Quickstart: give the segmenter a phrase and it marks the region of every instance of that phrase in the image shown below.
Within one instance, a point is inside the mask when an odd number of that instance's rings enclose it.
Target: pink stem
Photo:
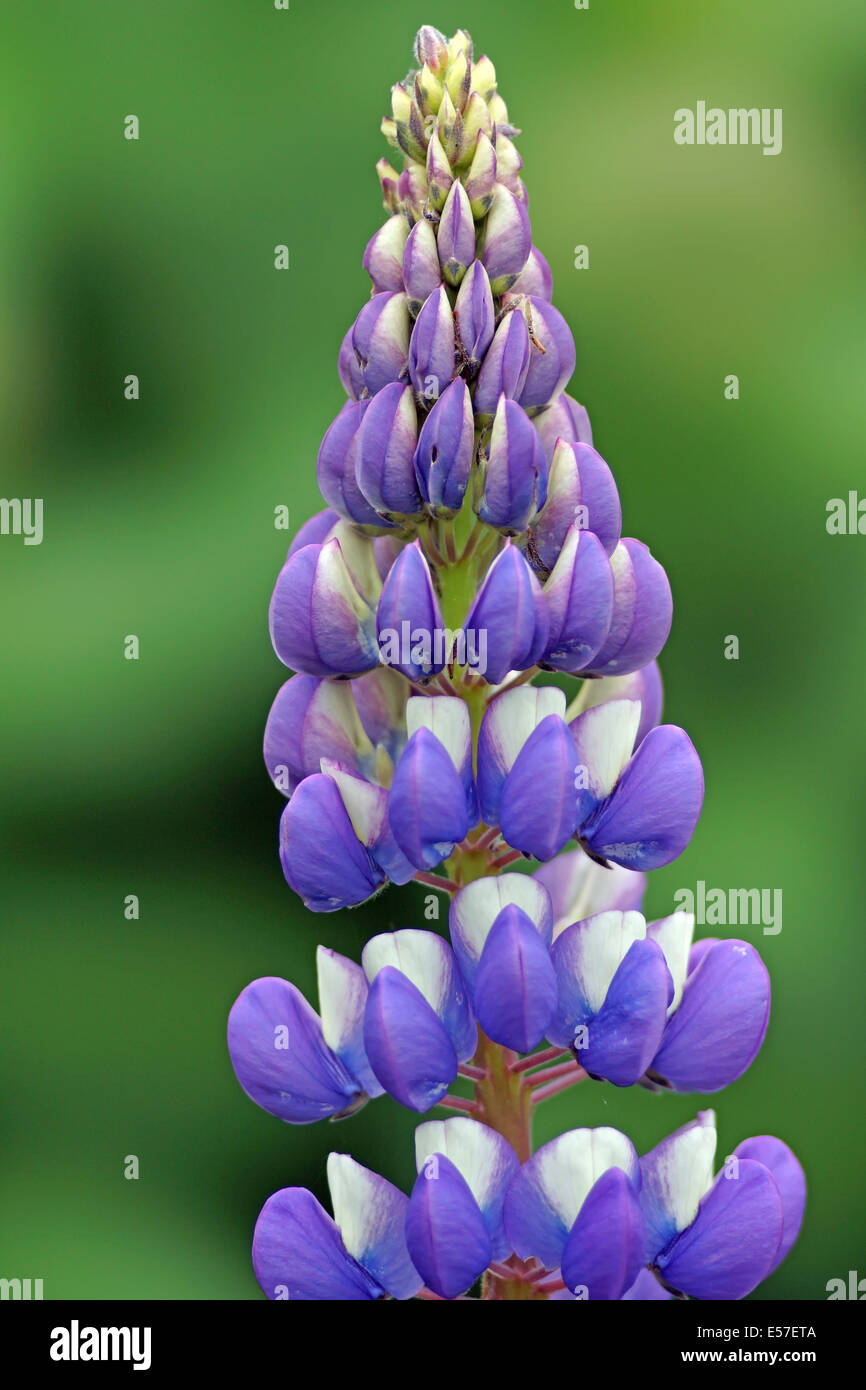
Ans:
[[[474,1101],[448,1093],[442,1100],[436,1103],[441,1107],[460,1111],[472,1115],[476,1113],[478,1104]]]
[[[452,894],[458,891],[459,885],[451,880],[432,874],[418,871],[414,876],[414,880],[436,889],[442,891]]]
[[[533,1076],[525,1077],[522,1084],[530,1090],[534,1090],[562,1077],[575,1074],[581,1079],[586,1074],[572,1056],[568,1061],[556,1066],[548,1068]]]
[[[566,1055],[567,1049],[555,1047],[549,1047],[524,1058],[517,1062],[512,1064],[509,1069],[512,1074],[520,1074],[547,1062]]]
[[[531,1097],[531,1104],[533,1108],[543,1101],[577,1084],[586,1078],[586,1073],[579,1067],[574,1075],[562,1077],[558,1080],[551,1082],[549,1086],[544,1086],[534,1092]]]
[[[474,1080],[485,1080],[488,1074],[486,1070],[469,1064],[462,1063],[458,1065],[458,1073],[462,1076]]]
[[[522,857],[520,850],[511,850],[498,858],[493,860],[490,866],[491,870],[496,871],[507,866]]]

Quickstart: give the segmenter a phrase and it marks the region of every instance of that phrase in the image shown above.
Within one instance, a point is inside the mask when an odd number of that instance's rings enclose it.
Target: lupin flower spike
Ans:
[[[296,985],[274,976],[248,984],[230,1011],[230,1059],[243,1090],[261,1109],[291,1125],[350,1116],[377,1097],[427,1115],[415,1132],[415,1175],[402,1191],[342,1152],[327,1162],[333,1218],[305,1188],[287,1187],[266,1200],[255,1228],[252,1265],[264,1294],[273,1300],[467,1299],[653,1301],[744,1298],[790,1251],[803,1219],[806,1180],[785,1143],[766,1135],[741,1142],[714,1177],[715,1125],[707,1111],[640,1157],[617,1129],[572,1127],[533,1152],[532,1119],[538,1105],[583,1083],[708,1094],[733,1082],[756,1060],[769,1020],[768,970],[747,941],[693,939],[694,917],[682,911],[651,921],[642,912],[648,874],[686,850],[700,815],[705,785],[699,756],[684,730],[662,722],[662,686],[657,661],[672,623],[672,597],[665,570],[642,542],[622,535],[622,507],[612,471],[594,445],[587,410],[568,392],[577,357],[571,331],[553,301],[553,274],[532,239],[521,156],[493,65],[462,29],[450,38],[425,25],[415,38],[413,71],[394,87],[382,129],[393,153],[377,165],[386,218],[362,254],[371,289],[337,353],[344,395],[322,440],[315,471],[327,507],[300,527],[276,581],[269,616],[274,649],[290,673],[275,697],[263,738],[266,770],[284,799],[278,851],[285,879],[314,914],[336,913],[413,879],[428,889],[428,922],[448,894],[448,934],[393,924],[393,909],[355,959],[318,947],[318,1015]]]

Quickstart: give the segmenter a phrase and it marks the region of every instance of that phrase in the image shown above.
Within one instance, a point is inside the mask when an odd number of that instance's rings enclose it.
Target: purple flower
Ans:
[[[410,1198],[406,1219],[406,1243],[414,1264],[430,1289],[443,1298],[452,1299],[465,1292],[484,1271],[492,1259],[502,1259],[511,1252],[503,1223],[503,1205],[509,1185],[519,1170],[519,1160],[507,1140],[488,1127],[470,1119],[459,1117],[440,1122],[427,1122],[416,1129],[416,1160],[419,1175]]]
[[[497,328],[483,361],[475,388],[474,409],[479,422],[493,418],[502,395],[513,401],[520,395],[525,382],[530,360],[530,340],[525,318],[520,308],[507,313]]]
[[[393,382],[384,386],[369,404],[362,420],[356,444],[356,476],[361,492],[377,512],[403,517],[417,515],[423,508],[417,485],[413,461],[417,440],[417,418],[411,387]]]
[[[657,657],[667,639],[672,619],[672,598],[666,574],[645,545],[635,540],[626,539],[619,542],[610,560],[614,581],[614,609],[610,630],[602,649],[592,658],[591,673],[597,676],[623,675],[641,668]]]
[[[523,269],[509,292],[509,295],[523,294],[548,303],[552,300],[553,281],[552,274],[547,260],[537,248],[533,247]]]
[[[399,670],[410,680],[422,681],[444,668],[449,654],[444,649],[442,614],[427,563],[418,540],[404,549],[388,574],[379,601],[377,613],[377,628],[380,653],[383,663]]]
[[[549,620],[540,585],[518,549],[509,540],[494,560],[481,583],[465,621],[465,630],[483,635],[484,662],[479,671],[491,685],[501,683],[510,670],[525,670],[535,665],[548,645]]]
[[[375,634],[375,609],[380,583],[370,542],[345,531],[322,544],[311,544],[295,552],[286,562],[276,582],[269,612],[271,639],[278,658],[293,669],[317,676],[357,674],[370,669],[379,662]]]
[[[741,1299],[770,1274],[796,1237],[802,1216],[805,1189],[797,1162],[784,1146],[768,1138],[752,1141],[754,1158],[736,1152],[714,1180],[712,1174],[716,1137],[713,1112],[703,1112],[641,1159],[641,1205],[645,1218],[651,1262],[668,1287],[694,1298],[724,1300]]]
[[[489,525],[508,533],[516,533],[523,530],[545,500],[547,481],[547,466],[538,437],[521,407],[503,394],[499,398],[485,453],[481,457],[480,487],[481,495],[476,510],[480,518]]]
[[[364,948],[361,962],[370,987],[364,1014],[364,1044],[373,1072],[390,1095],[407,1107],[423,1113],[443,1098],[457,1074],[458,1063],[472,1056],[477,1046],[477,1033],[466,991],[449,945],[432,932],[405,930],[376,936]]]
[[[327,431],[320,447],[316,465],[317,481],[323,497],[340,516],[361,526],[380,529],[389,525],[367,501],[358,485],[356,474],[356,448],[360,427],[370,401],[365,399],[358,401],[347,401]]]
[[[356,1112],[368,1099],[382,1094],[384,1089],[371,1070],[363,1045],[363,1021],[368,989],[361,967],[335,952],[318,947],[317,960],[321,1019],[293,984],[277,978],[258,979],[244,989],[229,1012],[228,1047],[235,1073],[246,1094],[265,1111],[289,1123],[304,1124]]]
[[[419,401],[428,405],[437,400],[456,374],[454,318],[446,288],[442,286],[428,297],[420,311],[412,331],[409,349],[409,375]]]
[[[394,215],[371,238],[364,253],[363,264],[371,278],[375,292],[399,291],[403,289],[403,279],[402,275],[403,255],[409,229],[406,219],[401,215]]]
[[[549,630],[543,654],[543,664],[551,668],[569,671],[586,668],[605,642],[612,620],[614,600],[614,584],[610,565],[601,543],[591,531],[582,531],[576,525],[571,527],[543,591],[544,602],[549,620]]]
[[[373,395],[389,383],[406,379],[410,323],[406,296],[399,292],[386,291],[375,295],[361,310],[352,329],[351,346],[361,370],[365,389]],[[354,386],[355,377],[349,378]]]
[[[419,869],[427,870],[441,862],[465,836],[474,821],[475,794],[472,773],[472,743],[468,712],[463,701],[446,697],[430,701],[417,696],[407,705],[407,720],[410,736],[396,767],[390,794],[389,818],[394,838],[407,859]]]
[[[510,191],[501,184],[496,184],[487,218],[481,257],[489,276],[493,293],[500,294],[511,288],[526,265],[532,247],[530,223],[524,204]],[[500,151],[497,145],[497,172],[499,172]]]
[[[531,297],[526,301],[530,311],[531,347],[528,371],[519,398],[520,404],[529,412],[541,411],[563,392],[574,371],[576,358],[574,342],[568,326],[559,311],[542,298]]]
[[[474,260],[460,286],[455,302],[454,315],[459,355],[469,375],[474,377],[485,358],[494,335],[495,314],[492,294],[488,277],[481,260]]]
[[[548,461],[552,460],[555,447],[559,439],[572,443],[581,443],[592,444],[592,432],[586,408],[564,393],[546,409],[533,417],[533,423],[540,436]]]
[[[426,219],[422,218],[412,228],[405,245],[402,263],[402,278],[411,315],[417,316],[423,304],[441,286],[441,275],[435,234],[431,225]]]
[[[620,539],[621,511],[617,489],[608,466],[589,444],[571,444],[560,438],[556,443],[551,460],[545,505],[533,522],[531,530],[531,547],[545,570],[553,570],[571,526],[596,534],[608,557],[613,554]]]
[[[422,425],[414,458],[415,475],[422,498],[438,515],[459,512],[469,480],[475,448],[472,404],[467,385],[459,376],[445,390],[436,402]]]
[[[358,838],[336,783],[330,776],[320,773],[306,778],[293,794],[283,813],[280,823],[280,860],[288,883],[311,911],[330,912],[365,901],[384,882],[385,874]]]
[[[542,1146],[524,1165],[512,1180],[505,1198],[504,1224],[509,1241],[521,1259],[537,1258],[547,1269],[561,1268],[563,1281],[569,1289],[591,1300],[617,1300],[631,1287],[647,1257],[645,1228],[638,1199],[639,1172],[637,1155],[628,1139],[613,1128],[575,1129]]]
[[[253,1265],[258,1282],[268,1298],[276,1300],[317,1301],[356,1301],[381,1299],[389,1295],[400,1300],[415,1297],[423,1284],[409,1257],[405,1238],[406,1196],[380,1176],[356,1163],[349,1155],[332,1153],[328,1157],[327,1172],[335,1218],[331,1219],[307,1188],[283,1188],[268,1199],[258,1218],[253,1243]]]
[[[442,211],[436,237],[439,260],[444,278],[451,286],[458,286],[475,258],[475,226],[468,196],[461,182],[456,179],[452,184]]]

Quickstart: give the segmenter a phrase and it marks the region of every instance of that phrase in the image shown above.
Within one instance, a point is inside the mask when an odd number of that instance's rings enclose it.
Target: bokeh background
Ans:
[[[688,853],[650,882],[650,915],[669,912],[674,889],[695,884],[784,890],[784,926],[776,937],[746,927],[771,968],[775,1004],[766,1045],[748,1075],[716,1099],[722,1156],[747,1134],[774,1132],[796,1147],[811,1180],[807,1221],[798,1247],[756,1298],[824,1299],[826,1280],[866,1266],[862,1193],[864,1004],[864,537],[826,534],[826,500],[864,488],[862,86],[866,16],[856,0],[734,0],[724,5],[619,0],[577,12],[569,1],[293,2],[281,13],[267,0],[91,0],[80,6],[45,0],[6,11],[2,91],[6,206],[0,243],[4,295],[2,495],[45,498],[44,544],[0,537],[2,577],[2,1092],[0,1275],[43,1278],[46,1297],[256,1298],[248,1240],[260,1204],[276,1187],[299,1182],[323,1192],[324,1154],[337,1146],[405,1186],[412,1180],[411,1116],[386,1099],[340,1127],[287,1128],[256,1109],[236,1087],[225,1053],[224,1020],[237,991],[258,974],[283,973],[311,991],[318,940],[355,955],[372,931],[421,923],[419,890],[392,890],[370,908],[321,919],[305,914],[283,882],[274,847],[281,801],[261,766],[260,731],[282,672],[269,647],[265,607],[289,538],[272,525],[275,506],[290,506],[293,531],[318,507],[313,468],[319,440],[343,399],[335,368],[339,340],[369,291],[360,255],[383,216],[374,169],[390,85],[408,69],[417,25],[464,26],[492,57],[521,139],[534,231],[579,346],[573,393],[589,407],[597,443],[620,482],[626,533],[645,538],[670,572],[677,608],[663,663],[669,718],[688,727],[705,761],[707,808]],[[616,1124],[645,1149],[711,1101],[587,1086],[544,1107],[537,1141],[573,1124]],[[784,108],[784,153],[768,159],[756,148],[677,148],[672,112],[697,103]],[[273,269],[275,244],[290,246],[291,270]],[[140,637],[140,661],[123,660],[125,635]],[[140,141],[123,139],[125,115],[140,117]],[[740,400],[723,399],[726,374],[740,376]],[[140,401],[123,399],[128,372],[141,379]],[[141,919],[125,921],[123,900],[140,895]],[[740,661],[723,659],[726,635],[740,637]],[[573,269],[575,245],[589,245],[590,269]],[[140,1180],[123,1179],[128,1154],[140,1158]]]

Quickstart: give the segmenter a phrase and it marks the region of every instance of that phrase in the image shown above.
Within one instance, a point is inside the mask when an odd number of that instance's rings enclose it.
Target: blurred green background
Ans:
[[[575,330],[579,360],[573,385],[620,485],[627,532],[647,540],[669,571],[677,607],[664,662],[668,718],[687,726],[705,760],[707,808],[688,853],[651,879],[649,914],[670,912],[674,889],[695,884],[783,889],[784,930],[776,937],[746,927],[772,971],[775,1004],[765,1049],[746,1077],[716,1099],[722,1156],[747,1134],[774,1132],[796,1147],[811,1182],[806,1227],[793,1255],[756,1296],[821,1300],[828,1279],[866,1268],[862,1193],[864,1005],[864,539],[825,533],[826,501],[864,482],[862,84],[866,19],[861,4],[627,2],[410,4],[251,0],[93,0],[7,8],[2,97],[7,211],[0,237],[2,275],[3,495],[45,498],[44,544],[0,537],[2,584],[2,1098],[0,1275],[43,1277],[46,1297],[256,1298],[249,1239],[260,1203],[278,1186],[304,1182],[322,1193],[326,1150],[340,1147],[405,1186],[412,1180],[411,1115],[385,1099],[341,1127],[288,1128],[256,1109],[235,1085],[224,1047],[225,1016],[238,991],[258,974],[283,973],[311,992],[317,940],[355,956],[373,930],[420,923],[421,891],[393,889],[370,908],[323,918],[304,913],[283,881],[274,847],[281,801],[261,766],[260,731],[283,673],[269,647],[265,606],[288,539],[272,525],[275,505],[291,507],[293,531],[316,509],[315,450],[343,398],[335,370],[339,341],[369,291],[360,255],[383,216],[374,169],[390,85],[408,69],[417,25],[465,26],[493,60],[521,140],[535,237],[555,272],[555,300]],[[546,1106],[536,1126],[539,1143],[568,1125],[613,1123],[646,1149],[708,1101],[587,1086]],[[784,153],[765,159],[757,148],[677,148],[672,112],[697,103],[784,108]],[[290,246],[291,270],[273,269],[275,244]],[[126,374],[140,375],[141,400],[124,400]],[[140,661],[123,660],[123,638],[140,637]],[[740,400],[723,399],[726,374],[740,376]],[[726,635],[739,635],[740,661],[722,658]],[[123,900],[140,895],[140,921],[124,920]],[[139,142],[122,138],[127,114],[140,117]],[[573,269],[575,245],[589,245],[590,269]],[[123,1179],[127,1154],[139,1156],[140,1180]]]

